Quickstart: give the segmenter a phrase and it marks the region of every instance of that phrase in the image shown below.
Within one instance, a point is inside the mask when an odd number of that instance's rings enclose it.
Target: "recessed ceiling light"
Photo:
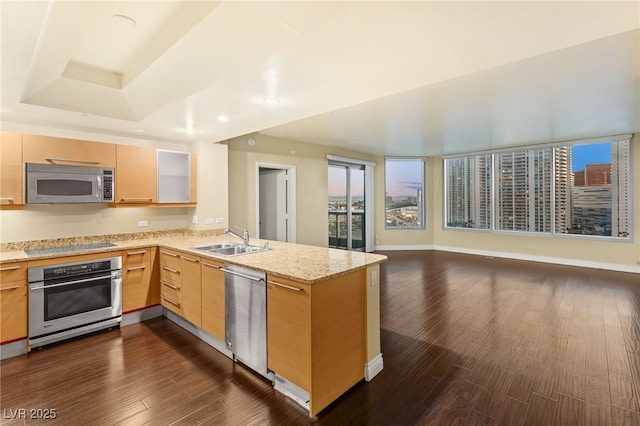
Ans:
[[[137,25],[137,22],[132,18],[126,15],[120,14],[115,14],[111,16],[115,21],[121,22],[134,27]]]
[[[84,117],[88,117],[89,115],[85,113],[81,113],[81,116]]]
[[[220,121],[223,122],[227,122],[229,121],[229,117],[225,115],[220,115],[216,118]]]
[[[269,98],[263,98],[263,102],[269,105],[276,105],[280,103],[280,99],[271,97],[267,97]]]
[[[136,129],[136,132],[140,133],[144,133],[146,131],[143,129]]]

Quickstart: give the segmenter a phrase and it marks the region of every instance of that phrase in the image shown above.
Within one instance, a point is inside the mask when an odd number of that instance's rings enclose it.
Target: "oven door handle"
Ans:
[[[110,275],[80,280],[69,281],[64,283],[55,284],[30,287],[30,291],[42,290],[43,289],[53,288],[66,286],[73,285],[81,283],[96,281],[106,279],[120,279],[122,275],[116,274],[114,275]]]

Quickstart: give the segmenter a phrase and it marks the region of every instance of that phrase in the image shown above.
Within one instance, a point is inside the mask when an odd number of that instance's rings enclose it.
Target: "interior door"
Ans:
[[[288,236],[287,231],[288,227],[287,200],[287,171],[283,169],[266,169],[261,168],[259,172],[259,238],[263,239],[281,241],[288,241]]]

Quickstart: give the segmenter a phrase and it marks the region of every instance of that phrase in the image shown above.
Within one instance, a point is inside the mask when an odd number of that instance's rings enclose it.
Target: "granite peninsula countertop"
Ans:
[[[185,232],[161,232],[146,235],[124,234],[26,242],[13,244],[3,244],[0,254],[0,264],[19,261],[32,261],[65,256],[116,251],[152,246],[180,251],[192,255],[264,271],[271,274],[307,283],[313,283],[361,269],[371,265],[386,261],[386,256],[376,254],[350,251],[306,245],[254,239],[249,240],[251,245],[263,246],[267,241],[271,250],[254,253],[232,256],[223,256],[211,254],[191,249],[195,247],[227,242],[242,243],[239,239],[226,235],[219,235],[189,231]],[[24,250],[54,248],[54,250],[38,250],[36,254],[30,256]]]

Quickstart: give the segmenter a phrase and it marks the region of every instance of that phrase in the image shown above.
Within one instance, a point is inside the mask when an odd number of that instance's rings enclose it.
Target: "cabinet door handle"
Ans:
[[[6,291],[11,290],[18,289],[21,287],[19,286],[14,286],[10,287],[0,288],[0,291]]]
[[[303,290],[305,289],[287,285],[270,280],[268,280],[268,283],[281,287],[291,290],[299,292],[305,291]]]
[[[170,272],[177,273],[178,273],[179,275],[180,271],[176,270],[173,269],[165,266],[162,266],[162,268]]]
[[[147,252],[145,251],[137,251],[133,252],[129,252],[128,251],[127,256],[135,255],[144,254]]]
[[[210,264],[205,262],[201,262],[201,264],[206,266],[218,269],[221,269],[221,267],[216,265]]]
[[[74,159],[54,158],[46,158],[47,161],[52,162],[59,161],[66,162],[70,162],[86,164],[100,164],[100,162],[98,161],[78,160]]]
[[[176,306],[176,307],[180,307],[180,303],[177,302],[163,295],[161,295],[161,298],[166,301]]]
[[[197,259],[193,259],[186,257],[182,256],[181,258],[188,261],[196,263],[199,261]]]
[[[0,202],[5,202],[5,201],[9,202],[13,202],[14,200],[14,198],[12,197],[0,197]]]
[[[162,284],[167,286],[175,290],[179,291],[179,287],[173,285],[164,281],[161,281]]]
[[[138,266],[140,267],[136,267],[128,268],[127,271],[132,271],[137,270],[144,269],[147,267],[145,266]]]
[[[164,251],[159,252],[162,254],[163,254],[173,257],[178,257],[178,255],[176,254]]]
[[[22,268],[19,266],[11,266],[13,267],[8,267],[0,268],[0,271],[4,271],[15,270]]]
[[[150,198],[122,198],[121,197],[120,202],[144,203],[149,202],[150,202],[154,199]]]

